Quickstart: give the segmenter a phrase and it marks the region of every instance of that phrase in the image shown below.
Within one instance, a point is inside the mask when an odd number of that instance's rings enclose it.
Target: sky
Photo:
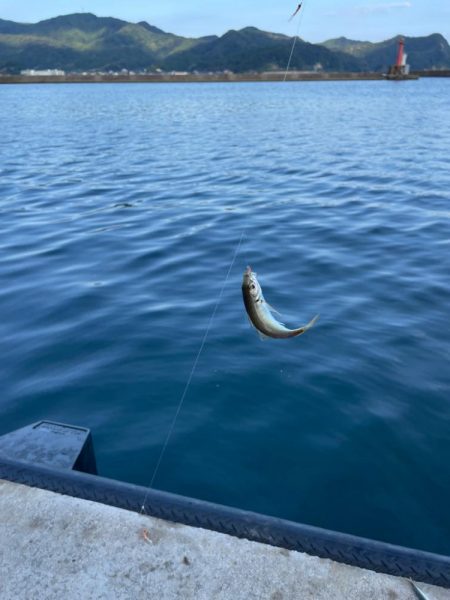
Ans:
[[[401,33],[408,36],[422,36],[441,32],[450,42],[450,0],[304,0],[302,21],[287,22],[300,0],[239,0],[239,4],[228,0],[98,0],[0,0],[0,18],[22,22],[34,22],[55,16],[77,12],[91,12],[99,16],[111,16],[133,22],[144,20],[166,31],[189,37],[198,37],[212,34],[221,35],[231,29],[238,29],[251,25],[267,31],[294,35],[300,23],[300,36],[307,41],[318,42],[341,36],[359,40],[381,41]]]

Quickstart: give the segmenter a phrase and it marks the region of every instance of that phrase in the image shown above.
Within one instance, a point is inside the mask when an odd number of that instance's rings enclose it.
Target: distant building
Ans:
[[[65,75],[65,71],[57,69],[38,70],[32,69],[26,69],[28,70],[23,70],[21,71],[21,75],[26,76],[63,76]]]

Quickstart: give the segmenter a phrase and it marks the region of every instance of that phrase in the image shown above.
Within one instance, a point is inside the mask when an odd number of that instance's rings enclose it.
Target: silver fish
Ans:
[[[423,600],[430,600],[428,596],[418,588],[418,586],[411,580],[409,580],[411,585],[413,588],[418,599]]]
[[[276,312],[265,300],[256,273],[252,271],[251,267],[247,267],[243,277],[242,290],[245,307],[251,324],[264,336],[279,339],[284,339],[298,336],[304,333],[314,325],[320,315],[316,315],[307,325],[292,330],[287,328],[273,317],[272,312]]]

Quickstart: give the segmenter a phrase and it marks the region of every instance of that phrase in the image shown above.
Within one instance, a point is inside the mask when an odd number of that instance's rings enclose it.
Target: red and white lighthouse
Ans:
[[[407,62],[407,55],[404,50],[405,42],[404,38],[400,36],[398,47],[396,63],[390,67],[387,76],[388,79],[414,79],[418,77],[410,75],[410,68]]]
[[[396,66],[399,67],[403,66],[404,62],[404,38],[400,38],[399,42]]]

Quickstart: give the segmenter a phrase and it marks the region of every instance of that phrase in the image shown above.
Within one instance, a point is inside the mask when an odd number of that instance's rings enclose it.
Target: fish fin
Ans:
[[[253,323],[250,318],[249,316],[248,319],[248,320],[251,327],[253,329],[257,332],[259,336],[262,341],[265,341],[270,338],[269,337],[262,333]]]
[[[272,313],[275,313],[281,316],[282,316],[280,312],[273,307],[266,301],[264,300],[265,303],[269,309]]]

